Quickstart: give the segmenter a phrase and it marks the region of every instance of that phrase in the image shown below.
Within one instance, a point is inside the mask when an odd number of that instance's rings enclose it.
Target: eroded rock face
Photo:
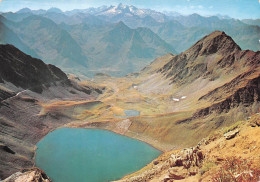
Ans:
[[[198,170],[202,163],[204,156],[203,158],[203,154],[198,145],[196,147],[185,149],[182,150],[176,154],[172,154],[168,161],[170,165],[169,174],[168,180],[173,179],[177,179],[175,180],[187,178],[185,177],[196,175],[198,172]],[[182,168],[177,168],[180,167]],[[185,169],[187,170],[182,170]]]
[[[23,170],[22,172],[18,172],[14,174],[7,178],[8,179],[3,180],[3,182],[51,182],[51,181],[47,175],[41,169],[37,168],[33,168],[31,169]]]
[[[145,171],[141,174],[127,179],[120,180],[120,182],[130,182],[151,181],[155,179],[157,180],[155,181],[161,181],[165,182],[184,179],[191,176],[197,175],[202,164],[203,160],[204,157],[202,152],[198,146],[190,148],[184,149],[176,153],[171,155],[168,159],[162,162],[160,161],[154,161],[153,163],[153,167],[149,170]]]

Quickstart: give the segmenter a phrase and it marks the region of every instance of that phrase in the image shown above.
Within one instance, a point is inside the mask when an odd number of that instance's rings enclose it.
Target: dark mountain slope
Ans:
[[[30,90],[41,92],[45,83],[49,85],[58,81],[68,83],[68,79],[65,73],[58,68],[52,65],[47,65],[42,61],[38,59],[32,58],[31,56],[27,55],[20,51],[12,45],[0,45],[0,58],[1,62],[0,63],[1,70],[0,75],[0,82],[12,82],[15,86],[20,87],[26,89],[32,89]]]
[[[81,107],[88,106],[88,100],[94,100],[102,91],[101,87],[80,83],[68,78],[67,75],[58,68],[52,65],[47,65],[40,60],[25,54],[18,49],[11,45],[0,45],[0,155],[0,179],[3,179],[15,172],[19,171],[25,168],[29,168],[34,166],[35,145],[43,137],[52,130],[65,124],[72,121],[71,116],[67,116],[55,113],[49,114],[44,114],[43,106],[47,103],[54,99],[60,103],[72,103]]]

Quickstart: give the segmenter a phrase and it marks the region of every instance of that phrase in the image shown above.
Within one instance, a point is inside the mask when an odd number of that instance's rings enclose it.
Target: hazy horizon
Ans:
[[[165,1],[158,0],[154,0],[152,3],[147,0],[113,0],[107,1],[101,0],[97,1],[91,0],[44,0],[40,0],[36,2],[33,0],[0,0],[0,12],[8,12],[10,11],[15,12],[21,9],[25,8],[29,8],[33,10],[43,9],[45,10],[49,9],[53,7],[61,9],[63,11],[69,11],[75,9],[86,9],[92,7],[99,7],[104,5],[109,6],[115,6],[121,3],[125,5],[132,5],[138,8],[152,9],[161,12],[166,11],[177,12],[186,15],[197,13],[204,16],[211,16],[219,14],[228,16],[232,18],[241,19],[247,19],[245,18],[255,19],[260,18],[260,4],[258,0],[251,0],[247,1],[239,0],[221,0],[217,1],[211,0],[204,1],[206,0],[163,0]]]

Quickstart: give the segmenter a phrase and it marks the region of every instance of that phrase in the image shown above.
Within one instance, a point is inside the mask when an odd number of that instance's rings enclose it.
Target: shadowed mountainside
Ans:
[[[0,178],[2,179],[22,169],[32,167],[34,166],[35,145],[39,140],[52,130],[69,122],[72,120],[69,116],[61,116],[57,114],[47,115],[42,115],[42,106],[54,99],[59,100],[72,100],[75,102],[83,100],[86,101],[95,99],[100,94],[103,92],[104,88],[90,84],[77,82],[76,79],[69,79],[66,74],[56,67],[52,65],[47,65],[40,60],[25,54],[18,49],[11,45],[0,45],[0,117],[0,163],[5,165],[0,165]]]
[[[33,58],[30,56],[25,54],[13,46],[11,45],[0,45],[0,56],[1,60],[0,65],[1,69],[0,76],[0,82],[2,83],[6,82],[10,82],[16,86],[38,92],[42,92],[44,85],[49,85],[58,81],[63,82],[69,84],[68,79],[65,73],[58,68],[52,65],[47,65],[42,61],[38,59]]]

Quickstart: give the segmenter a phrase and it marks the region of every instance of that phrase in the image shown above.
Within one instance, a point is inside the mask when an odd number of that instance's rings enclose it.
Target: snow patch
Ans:
[[[181,100],[177,98],[173,98],[172,100],[178,102]]]

